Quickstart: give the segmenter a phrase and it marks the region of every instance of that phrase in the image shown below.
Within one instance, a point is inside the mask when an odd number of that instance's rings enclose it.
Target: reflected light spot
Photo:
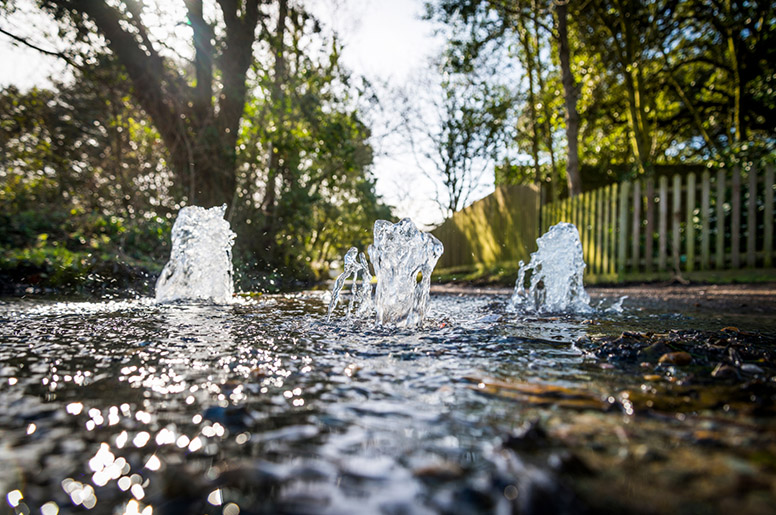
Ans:
[[[8,380],[8,384],[12,386],[17,384],[18,381],[17,378],[13,377],[10,377]]]
[[[199,413],[192,418],[192,423],[197,424],[201,423],[202,419],[202,417]]]
[[[177,439],[176,444],[178,447],[183,448],[188,446],[190,442],[189,438],[185,435],[182,435]]]
[[[42,515],[58,515],[59,511],[59,507],[54,501],[50,501],[41,506],[40,510]]]
[[[138,448],[142,447],[146,445],[150,439],[150,435],[147,431],[142,431],[137,434],[133,440],[133,444]]]
[[[240,513],[240,509],[238,505],[233,503],[230,503],[223,507],[223,515],[237,515]]]
[[[511,484],[504,488],[504,495],[508,500],[513,501],[518,498],[519,492],[516,486]]]
[[[202,440],[198,437],[197,437],[192,440],[188,446],[188,450],[191,452],[195,452],[200,449],[202,448]]]
[[[132,495],[136,498],[136,499],[141,500],[143,499],[145,495],[143,487],[139,484],[133,484],[130,490]]]
[[[152,455],[148,460],[144,466],[150,470],[157,471],[161,466],[161,462],[159,458],[155,455]]]
[[[79,402],[75,402],[67,405],[66,408],[67,413],[74,415],[78,415],[82,412],[83,408],[83,404]]]
[[[23,498],[23,495],[20,490],[15,490],[7,493],[7,501],[10,506],[15,508]]]
[[[119,479],[118,483],[118,487],[123,491],[125,491],[129,489],[132,485],[131,479],[126,476],[124,476]]]
[[[213,491],[208,495],[207,500],[209,504],[216,506],[220,506],[223,502],[221,490],[219,489]]]
[[[27,428],[26,434],[29,435],[30,435],[35,432],[37,428],[36,424],[32,423],[30,423]]]
[[[116,444],[117,448],[123,448],[126,444],[128,440],[128,435],[126,431],[122,431],[118,436],[116,439]]]
[[[155,440],[158,446],[162,445],[171,444],[175,443],[176,437],[174,432],[166,428],[162,428],[157,434]]]

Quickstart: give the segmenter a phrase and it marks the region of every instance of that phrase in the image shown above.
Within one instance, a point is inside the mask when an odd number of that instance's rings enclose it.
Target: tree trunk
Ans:
[[[265,193],[261,207],[264,218],[264,222],[261,233],[267,248],[274,237],[276,231],[277,213],[278,179],[282,177],[282,166],[283,154],[280,142],[283,130],[285,105],[283,87],[286,78],[286,67],[284,42],[286,31],[286,21],[288,14],[288,5],[287,0],[279,0],[278,6],[279,10],[276,28],[271,47],[274,60],[274,74],[271,92],[271,102],[275,110],[275,132],[268,143],[269,157]]]
[[[103,1],[89,0],[53,0],[60,6],[90,19],[106,39],[112,51],[127,72],[133,87],[133,96],[149,116],[158,130],[168,152],[171,166],[188,203],[195,203],[208,207],[225,203],[230,207],[235,195],[236,177],[236,142],[246,97],[245,77],[253,57],[252,47],[259,16],[258,0],[239,2],[232,0],[218,0],[226,27],[221,54],[215,59],[212,41],[216,35],[202,17],[202,0],[186,0],[187,13],[194,34],[196,84],[192,87],[154,48],[141,21],[141,4],[133,1],[122,4],[128,13]],[[218,97],[217,109],[211,96],[215,67],[220,71],[222,89]]]
[[[567,2],[555,2],[556,8],[558,28],[558,49],[564,92],[566,136],[567,140],[567,182],[569,194],[572,197],[582,192],[582,182],[579,165],[578,141],[579,127],[579,114],[577,110],[577,102],[579,95],[579,88],[574,78],[570,64],[570,48],[568,36],[568,7]]]
[[[529,112],[531,136],[531,154],[533,159],[535,172],[535,183],[541,186],[542,180],[539,159],[539,144],[537,126],[536,99],[534,77],[534,59],[529,36],[529,31],[523,19],[523,36],[521,39],[525,53],[526,71],[528,77],[529,93]]]

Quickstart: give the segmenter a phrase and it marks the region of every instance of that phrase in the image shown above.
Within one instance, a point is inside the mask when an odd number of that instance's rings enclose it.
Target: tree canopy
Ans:
[[[523,71],[521,81],[514,85],[519,121],[515,124],[514,141],[524,157],[517,163],[507,161],[497,169],[497,178],[504,182],[529,180],[552,183],[578,169],[584,171],[578,179],[569,176],[566,191],[578,192],[577,181],[591,187],[615,179],[656,173],[656,166],[683,164],[744,164],[774,156],[775,72],[776,3],[766,0],[591,0],[583,3],[558,0],[504,2],[500,0],[439,0],[427,2],[428,17],[449,28],[448,51],[457,58],[449,60],[452,71],[474,69],[495,45],[506,46]]]

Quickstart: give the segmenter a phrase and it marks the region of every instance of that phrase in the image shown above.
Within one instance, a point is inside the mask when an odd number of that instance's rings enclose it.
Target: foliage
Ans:
[[[773,159],[776,128],[775,48],[776,10],[772,1],[718,0],[593,0],[582,3],[562,3],[568,10],[571,68],[579,86],[580,152],[586,182],[596,183],[656,173],[657,167],[684,163],[723,166],[751,164]],[[569,109],[558,101],[560,68],[557,2],[481,0],[437,0],[427,2],[428,16],[447,27],[449,48],[458,58],[451,61],[455,68],[474,67],[483,51],[496,43],[511,47],[524,75],[515,98],[522,116],[517,125],[515,143],[524,157],[499,167],[497,180],[530,180],[530,165],[535,165],[534,181],[540,174],[554,182],[562,178],[562,173],[553,176],[541,171],[558,153],[554,138],[566,147],[560,132]],[[611,169],[626,170],[617,176],[607,175]]]
[[[0,246],[0,268],[18,281],[34,280],[43,285],[59,287],[84,281],[95,270],[113,266],[120,275],[136,265],[152,271],[158,270],[168,257],[170,227],[178,209],[192,199],[190,184],[181,180],[173,150],[159,127],[160,122],[138,98],[137,83],[118,54],[97,44],[78,54],[73,50],[70,60],[81,60],[72,82],[57,83],[52,90],[32,89],[24,92],[12,87],[0,91]],[[369,129],[362,120],[363,100],[372,98],[367,87],[352,79],[340,65],[338,44],[321,34],[317,22],[301,6],[287,6],[286,17],[277,16],[275,30],[269,27],[267,13],[256,41],[272,51],[259,53],[246,75],[246,101],[234,145],[234,194],[230,196],[229,219],[238,236],[234,254],[242,288],[289,286],[297,281],[321,278],[332,261],[351,245],[365,246],[374,219],[391,217],[377,197],[369,170],[372,160]],[[165,58],[173,74],[188,75],[187,64]],[[204,132],[215,129],[213,124],[203,127]],[[69,21],[80,27],[83,19]],[[193,154],[193,166],[201,164]]]

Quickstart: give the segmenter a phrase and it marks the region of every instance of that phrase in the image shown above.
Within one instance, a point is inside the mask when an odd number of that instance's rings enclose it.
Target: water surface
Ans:
[[[322,293],[263,296],[236,305],[156,305],[146,300],[89,303],[46,300],[5,300],[0,306],[0,491],[5,494],[0,511],[45,513],[279,513],[581,513],[587,510],[637,513],[724,512],[732,502],[738,511],[757,513],[773,506],[775,447],[771,417],[722,409],[633,412],[619,393],[646,387],[643,377],[619,371],[585,353],[577,343],[598,334],[618,334],[624,330],[720,329],[720,321],[713,314],[677,315],[633,309],[622,315],[603,317],[520,317],[505,310],[506,296],[432,295],[429,318],[420,329],[391,330],[334,320],[325,323],[327,299]],[[771,331],[769,320],[738,318],[741,329]]]

